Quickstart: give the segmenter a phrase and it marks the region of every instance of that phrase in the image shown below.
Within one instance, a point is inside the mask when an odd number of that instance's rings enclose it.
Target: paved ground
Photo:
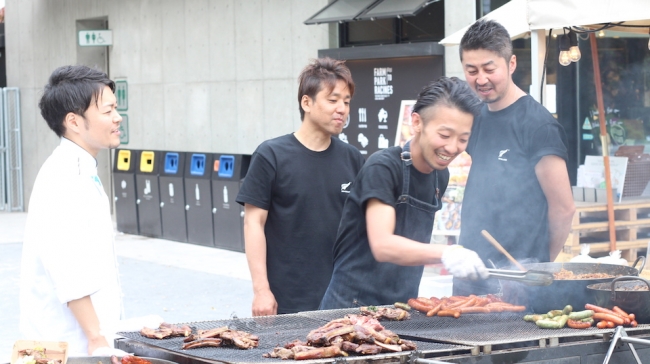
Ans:
[[[116,238],[116,248],[124,297],[123,301],[127,318],[155,314],[159,315],[169,322],[176,323],[224,319],[235,315],[239,317],[250,317],[250,306],[252,299],[252,286],[244,253],[119,233]],[[0,363],[9,363],[14,341],[21,339],[18,329],[18,289],[25,213],[0,213],[0,328]],[[430,297],[449,290],[451,286],[439,280],[435,270],[427,268],[420,289],[422,294]]]

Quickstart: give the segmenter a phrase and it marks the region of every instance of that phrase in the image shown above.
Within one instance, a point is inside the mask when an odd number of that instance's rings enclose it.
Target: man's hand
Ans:
[[[254,293],[252,308],[252,316],[260,316],[277,315],[277,303],[273,294],[270,290],[265,290],[258,293]]]
[[[474,280],[480,278],[484,279],[488,278],[488,272],[483,262],[479,257],[477,253],[471,250],[466,249],[459,245],[452,245],[445,250],[441,258],[442,262],[447,270],[454,276],[458,278],[468,278]]]

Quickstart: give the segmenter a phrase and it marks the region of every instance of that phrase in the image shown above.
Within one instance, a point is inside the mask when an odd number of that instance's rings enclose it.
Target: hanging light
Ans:
[[[649,35],[648,48],[650,51],[650,27],[649,30]]]
[[[574,31],[570,30],[568,35],[570,44],[569,53],[569,57],[572,62],[576,62],[580,60],[581,58],[581,53],[578,44],[577,35]]]
[[[564,66],[568,66],[571,62],[570,54],[569,50],[570,48],[570,44],[569,37],[565,34],[560,37],[560,43],[559,63]]]
[[[597,36],[602,38],[603,36],[604,38],[605,34],[604,30],[600,30],[599,32],[598,30]]]

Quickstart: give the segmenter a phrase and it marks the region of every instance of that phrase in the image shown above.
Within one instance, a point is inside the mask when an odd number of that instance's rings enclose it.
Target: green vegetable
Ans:
[[[580,320],[582,322],[587,322],[593,324],[594,322],[593,318],[592,317],[588,317]]]
[[[573,312],[569,314],[569,318],[575,320],[581,320],[593,316],[594,312],[593,310],[586,310],[582,311],[579,311]]]
[[[557,321],[561,323],[560,328],[561,328],[565,326],[569,318],[568,315],[562,315],[560,319]]]
[[[563,308],[562,312],[564,315],[568,315],[573,311],[573,307],[570,305],[566,305],[564,309]]]
[[[562,310],[552,310],[547,313],[547,315],[551,318],[558,316],[560,316],[564,313],[563,312]]]
[[[371,311],[375,312],[377,311],[377,307],[375,306],[368,306],[368,310]]]
[[[554,320],[546,319],[542,319],[535,322],[537,326],[543,329],[558,329],[562,327],[560,322]]]
[[[399,308],[410,312],[411,308],[407,303],[400,302],[396,302],[395,304],[394,302],[394,307]]]
[[[535,322],[541,319],[547,319],[550,317],[546,314],[533,314],[529,315],[525,315],[524,317],[524,321],[531,322]]]

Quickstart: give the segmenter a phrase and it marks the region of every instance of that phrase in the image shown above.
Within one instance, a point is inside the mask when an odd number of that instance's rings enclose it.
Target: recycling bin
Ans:
[[[212,203],[211,192],[211,178],[212,154],[204,153],[192,153],[187,155],[184,178],[185,177],[184,189],[185,193],[185,203],[187,226],[187,239],[189,243],[208,246],[214,246],[213,237]]]
[[[140,235],[158,238],[162,237],[162,227],[160,202],[159,175],[159,164],[158,162],[161,158],[161,151],[143,150],[139,152],[139,160],[135,174],[136,188],[136,202],[138,213],[138,226]]]
[[[135,179],[136,161],[138,160],[139,150],[116,149],[115,152],[115,161],[113,169],[114,192],[115,210],[117,230],[121,232],[135,235],[139,234],[138,223],[138,213],[136,203],[136,188]]]
[[[250,155],[227,154],[215,154],[213,163],[212,174],[212,206],[214,233],[214,243],[216,247],[240,252],[244,252],[243,218],[244,210],[242,206],[235,201],[236,197],[239,192],[242,180],[247,172],[250,161]]]
[[[184,189],[184,181],[183,172],[185,169],[185,159],[186,153],[178,152],[164,152],[164,158],[160,158],[159,175],[160,197],[160,206],[162,226],[162,238],[182,242],[187,242],[187,232]]]

